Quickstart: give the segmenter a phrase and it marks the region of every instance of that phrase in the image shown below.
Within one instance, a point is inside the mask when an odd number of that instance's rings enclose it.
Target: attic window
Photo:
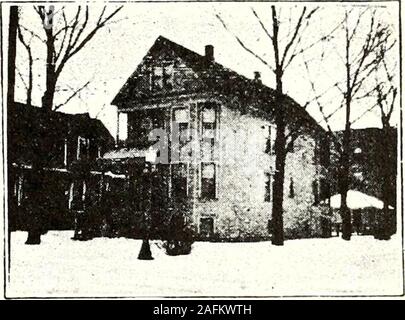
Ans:
[[[171,64],[164,64],[164,65],[152,67],[151,74],[151,87],[150,87],[152,91],[159,90],[171,90],[173,87],[172,79],[173,77],[173,65]]]

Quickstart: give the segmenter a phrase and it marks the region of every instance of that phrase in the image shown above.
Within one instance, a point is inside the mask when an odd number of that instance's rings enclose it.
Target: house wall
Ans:
[[[267,222],[271,219],[272,202],[264,202],[265,194],[266,172],[271,173],[275,165],[275,155],[270,155],[265,152],[267,132],[267,126],[272,124],[268,121],[245,114],[243,116],[239,111],[223,106],[220,114],[219,151],[220,149],[219,160],[217,192],[219,199],[205,202],[197,200],[195,205],[194,216],[197,223],[204,217],[213,217],[216,236],[220,238],[268,238],[270,235]],[[320,206],[314,206],[313,180],[319,179],[321,170],[320,166],[314,162],[315,146],[315,139],[307,135],[297,139],[294,144],[294,150],[287,155],[286,162],[284,192],[284,225],[286,237],[295,237],[315,235],[320,234]],[[293,178],[294,190],[294,197],[290,199],[290,178]]]
[[[265,239],[270,237],[269,222],[271,218],[272,202],[265,202],[266,173],[272,173],[275,163],[275,156],[265,152],[268,133],[268,126],[272,125],[270,121],[242,113],[236,109],[218,100],[215,101],[221,106],[218,111],[217,140],[214,162],[217,166],[216,177],[217,194],[216,199],[205,200],[200,197],[201,191],[201,163],[206,160],[206,155],[201,153],[200,144],[200,128],[201,124],[198,107],[202,102],[207,101],[207,97],[186,97],[181,99],[152,104],[143,107],[153,109],[158,108],[166,114],[165,130],[169,138],[172,128],[170,116],[175,108],[187,108],[190,112],[190,119],[189,126],[192,138],[190,144],[192,151],[190,158],[181,160],[188,163],[188,192],[187,205],[181,209],[191,220],[199,233],[201,229],[201,219],[212,218],[214,227],[214,238],[223,239]],[[300,137],[295,141],[293,151],[288,153],[286,161],[284,192],[284,223],[285,233],[287,238],[315,236],[320,234],[320,213],[326,209],[313,205],[315,200],[313,186],[314,180],[319,180],[322,176],[322,167],[318,164],[318,160],[315,156],[315,137],[310,135],[305,135]],[[290,183],[292,177],[294,188],[294,197],[290,198]]]

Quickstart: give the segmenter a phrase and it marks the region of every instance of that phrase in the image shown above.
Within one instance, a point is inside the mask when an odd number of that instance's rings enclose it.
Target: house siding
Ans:
[[[275,165],[275,156],[265,153],[266,139],[266,128],[272,122],[247,115],[223,106],[221,110],[221,121],[219,146],[220,152],[217,189],[218,200],[209,201],[200,201],[198,198],[195,204],[194,221],[199,222],[200,218],[213,217],[215,236],[219,238],[229,239],[266,238],[270,236],[268,222],[271,218],[272,202],[265,202],[265,188],[266,178],[265,173],[271,173]],[[320,213],[326,209],[319,206],[314,206],[313,181],[318,180],[323,176],[322,169],[314,158],[315,150],[315,138],[307,135],[298,138],[295,142],[294,152],[288,153],[286,160],[284,192],[284,226],[287,238],[300,236],[299,230],[306,219],[311,219],[312,224],[308,232],[312,235],[320,235]],[[294,182],[294,198],[289,198],[290,176]],[[307,217],[312,213],[314,217]]]

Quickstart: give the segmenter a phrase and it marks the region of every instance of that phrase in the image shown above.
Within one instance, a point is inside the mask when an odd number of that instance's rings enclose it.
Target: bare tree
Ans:
[[[64,6],[57,13],[53,7],[51,4],[47,10],[44,6],[33,7],[41,19],[43,29],[45,33],[45,39],[33,32],[31,34],[46,44],[46,85],[44,94],[42,98],[42,108],[48,111],[56,110],[61,107],[64,103],[54,106],[54,99],[57,82],[64,68],[71,58],[87,45],[99,30],[106,26],[111,20],[122,8],[122,6],[117,8],[111,14],[106,14],[106,7],[103,8],[97,19],[95,26],[89,28],[89,19],[90,15],[88,6],[86,6],[83,14],[82,7],[78,6],[74,18],[68,21]],[[34,158],[32,161],[31,179],[30,184],[34,186],[32,194],[33,199],[37,198],[39,199],[46,193],[42,191],[46,186],[42,172],[52,158],[52,154],[49,151],[52,146],[53,140],[52,136],[58,134],[57,130],[52,130],[48,128],[44,130],[33,140]],[[28,233],[27,244],[39,244],[41,235],[48,208],[45,207],[46,201],[39,201],[39,206],[34,206],[32,215],[33,219]],[[88,82],[72,93],[65,102],[68,102],[90,83]],[[56,18],[57,14],[62,20],[62,28],[56,29]],[[26,48],[28,46],[21,32],[19,32],[20,40]],[[86,32],[87,28],[91,31]]]
[[[47,9],[43,6],[34,7],[41,20],[46,37],[45,42],[47,50],[46,53],[46,88],[42,100],[42,107],[48,110],[55,110],[63,105],[54,106],[54,98],[57,82],[62,71],[71,58],[87,45],[99,30],[106,26],[112,19],[122,8],[122,5],[109,14],[106,14],[106,7],[104,6],[96,22],[95,26],[89,28],[89,19],[90,15],[88,6],[83,10],[82,6],[78,6],[74,18],[68,21],[64,6],[57,13],[52,5]],[[54,26],[56,15],[62,19],[62,27],[57,30]],[[80,88],[69,97],[67,101],[74,97],[80,90],[87,86],[87,84]]]
[[[370,9],[366,9],[358,14],[356,21],[350,29],[349,17],[353,15],[352,11],[345,11],[345,17],[343,26],[344,34],[344,50],[345,54],[342,58],[343,65],[345,71],[344,88],[342,88],[336,84],[341,94],[342,102],[337,109],[345,108],[345,126],[342,141],[336,135],[332,130],[329,124],[330,118],[334,115],[335,111],[327,116],[324,110],[324,106],[319,99],[315,99],[317,104],[330,133],[330,136],[338,151],[339,163],[337,170],[338,178],[338,189],[341,196],[341,206],[340,211],[342,218],[342,238],[350,241],[352,230],[351,217],[351,213],[347,205],[347,193],[349,189],[350,183],[351,149],[351,125],[365,115],[370,109],[366,110],[362,115],[354,120],[351,117],[353,102],[370,97],[373,93],[377,91],[378,86],[367,90],[369,77],[379,69],[383,61],[384,56],[381,52],[383,46],[385,53],[394,46],[395,42],[388,44],[391,37],[391,31],[388,26],[376,21],[376,11],[370,12]],[[366,34],[362,35],[359,30],[362,24],[367,24],[367,29]],[[310,80],[315,96],[316,92],[314,82]],[[356,47],[355,42],[360,43],[359,49],[355,50]],[[366,13],[370,13],[369,20],[365,19]],[[307,62],[306,67],[310,79],[309,68]]]
[[[286,113],[284,106],[287,98],[284,92],[284,76],[286,70],[296,58],[303,54],[318,44],[329,39],[336,30],[337,26],[328,33],[311,43],[304,44],[302,40],[307,31],[308,26],[319,8],[316,7],[310,10],[305,6],[299,13],[298,17],[295,22],[289,15],[288,23],[289,27],[287,36],[287,40],[282,41],[280,38],[280,13],[277,12],[276,8],[273,4],[271,7],[271,17],[272,24],[271,28],[266,27],[262,20],[253,8],[252,11],[262,29],[271,42],[273,54],[272,61],[268,61],[246,45],[239,37],[235,35],[236,40],[241,46],[245,50],[257,59],[267,67],[274,73],[276,86],[274,104],[276,130],[275,149],[275,170],[273,186],[272,225],[273,234],[272,237],[272,244],[277,245],[283,245],[284,241],[283,218],[284,181],[286,156],[299,134],[298,130],[290,130],[287,134]],[[221,17],[217,15],[225,29],[229,31],[227,26]],[[285,46],[281,44],[286,41]]]
[[[396,62],[391,70],[388,66],[387,57],[388,52],[396,42],[392,41],[390,44],[388,41],[381,44],[375,53],[377,64],[377,68],[375,71],[375,86],[365,95],[372,96],[377,102],[362,113],[363,116],[377,107],[379,108],[382,128],[382,134],[379,143],[381,162],[383,165],[380,169],[382,177],[382,197],[384,205],[381,214],[378,214],[376,223],[375,238],[382,240],[389,240],[391,235],[393,222],[389,207],[391,190],[391,178],[393,174],[393,168],[389,165],[394,159],[389,159],[392,155],[391,150],[395,149],[394,141],[391,138],[392,128],[390,124],[395,105],[398,92],[395,82],[395,76]]]
[[[374,54],[382,45],[387,42],[391,34],[389,28],[379,23],[376,24],[375,11],[371,14],[368,31],[360,50],[353,57],[353,52],[352,48],[355,37],[358,36],[358,28],[364,15],[360,14],[354,27],[350,30],[348,19],[350,13],[346,11],[345,16],[345,55],[346,87],[343,93],[345,104],[345,127],[343,135],[342,148],[342,152],[340,162],[340,169],[338,186],[341,197],[342,237],[345,240],[350,240],[352,231],[351,218],[351,213],[347,205],[347,193],[349,189],[350,181],[350,162],[351,146],[350,142],[351,124],[351,110],[353,101],[361,91],[365,82],[372,73],[378,68],[381,57]]]

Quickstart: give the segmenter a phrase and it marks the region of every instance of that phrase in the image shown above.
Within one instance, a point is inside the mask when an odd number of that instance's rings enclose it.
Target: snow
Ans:
[[[166,256],[158,241],[151,241],[151,250],[155,259],[151,261],[142,261],[137,259],[141,244],[141,240],[99,238],[83,242],[70,240],[74,232],[66,231],[52,231],[42,236],[42,243],[38,246],[25,245],[26,232],[13,232],[11,236],[11,264],[6,293],[8,297],[115,297],[222,296],[244,296],[337,295],[341,296],[362,295],[398,295],[402,293],[403,283],[401,240],[396,234],[390,241],[379,241],[369,236],[353,236],[351,241],[345,241],[339,238],[288,240],[283,247],[273,246],[270,242],[242,243],[223,243],[195,242],[190,256]]]
[[[366,208],[373,207],[379,209],[383,209],[384,203],[377,198],[368,195],[356,190],[348,190],[347,195],[347,206],[353,210]],[[330,206],[337,209],[341,207],[341,194],[336,194],[330,198]],[[390,209],[393,209],[393,206],[389,206]]]

